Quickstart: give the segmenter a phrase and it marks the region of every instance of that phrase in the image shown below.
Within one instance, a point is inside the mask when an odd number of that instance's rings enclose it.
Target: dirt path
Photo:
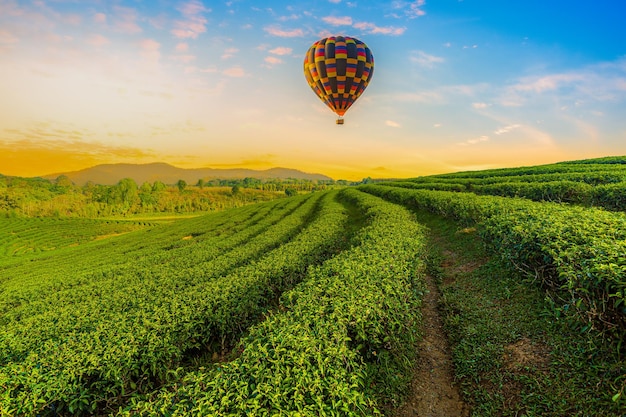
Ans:
[[[438,309],[439,291],[432,277],[426,275],[425,280],[429,291],[424,295],[422,311],[423,317],[423,338],[419,346],[419,357],[411,387],[411,392],[407,401],[396,413],[397,417],[465,417],[469,415],[469,408],[462,400],[458,388],[454,382],[454,374],[448,341],[443,328],[443,324]]]

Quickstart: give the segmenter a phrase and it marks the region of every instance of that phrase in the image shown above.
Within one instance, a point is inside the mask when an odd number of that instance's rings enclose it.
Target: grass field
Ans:
[[[440,315],[453,386],[459,393],[455,415],[492,416],[621,416],[626,414],[626,352],[622,342],[626,325],[626,217],[622,200],[626,186],[626,158],[615,157],[533,167],[460,173],[393,181],[285,198],[210,214],[100,219],[0,218],[0,416],[139,415],[143,416],[234,415],[405,415],[406,405],[425,400],[415,391],[426,351],[420,347],[426,333],[423,315]],[[435,308],[426,312],[425,294],[436,291]]]

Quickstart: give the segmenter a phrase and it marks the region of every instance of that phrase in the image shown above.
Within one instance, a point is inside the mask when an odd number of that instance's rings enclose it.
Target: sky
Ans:
[[[26,177],[78,170],[101,163],[138,163],[165,162],[184,168],[254,168],[287,167],[328,175],[336,179],[402,178],[456,171],[531,165],[612,155],[626,155],[626,4],[621,0],[580,1],[576,0],[428,0],[402,1],[344,0],[290,1],[42,0],[28,1],[0,0],[0,174]],[[316,40],[333,35],[354,36],[369,46],[375,59],[374,75],[366,91],[345,115],[345,125],[335,125],[336,116],[309,88],[302,71],[305,52]]]

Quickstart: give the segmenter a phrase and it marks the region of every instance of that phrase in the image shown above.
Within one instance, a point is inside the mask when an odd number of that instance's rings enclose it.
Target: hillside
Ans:
[[[0,339],[0,415],[133,417],[137,416],[278,415],[403,417],[425,415],[452,417],[533,415],[538,416],[623,416],[626,411],[626,349],[622,343],[626,329],[626,217],[622,199],[626,185],[626,165],[618,158],[499,170],[458,173],[322,190],[223,211],[162,222],[126,217],[105,219],[7,218],[0,225]]]
[[[591,207],[599,206],[612,211],[626,211],[626,156],[608,157],[533,166],[461,172],[420,177],[401,180],[390,180],[381,183],[387,186],[414,189],[441,191],[449,191],[461,193],[470,192],[474,194],[522,198],[538,201],[547,201],[559,203],[567,203]]]
[[[66,175],[76,185],[83,185],[90,181],[103,185],[114,185],[124,178],[130,178],[139,184],[146,182],[152,183],[156,181],[160,181],[166,184],[174,184],[181,179],[193,185],[200,179],[206,180],[217,179],[242,179],[247,177],[259,179],[299,179],[328,181],[333,179],[321,174],[303,172],[295,169],[283,168],[273,168],[265,170],[239,169],[220,169],[206,168],[188,169],[180,168],[164,163],[134,164],[123,164],[103,164],[77,171],[56,173],[42,176],[47,179],[54,179],[61,175]]]

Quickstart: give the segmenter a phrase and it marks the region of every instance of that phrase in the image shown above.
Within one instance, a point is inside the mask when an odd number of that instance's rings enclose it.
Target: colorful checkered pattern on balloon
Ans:
[[[304,61],[304,73],[308,83],[313,90],[327,106],[340,116],[343,116],[348,109],[363,92],[372,78],[374,66],[374,60],[370,50],[365,43],[355,38],[342,36],[333,36],[316,41],[306,53]]]

